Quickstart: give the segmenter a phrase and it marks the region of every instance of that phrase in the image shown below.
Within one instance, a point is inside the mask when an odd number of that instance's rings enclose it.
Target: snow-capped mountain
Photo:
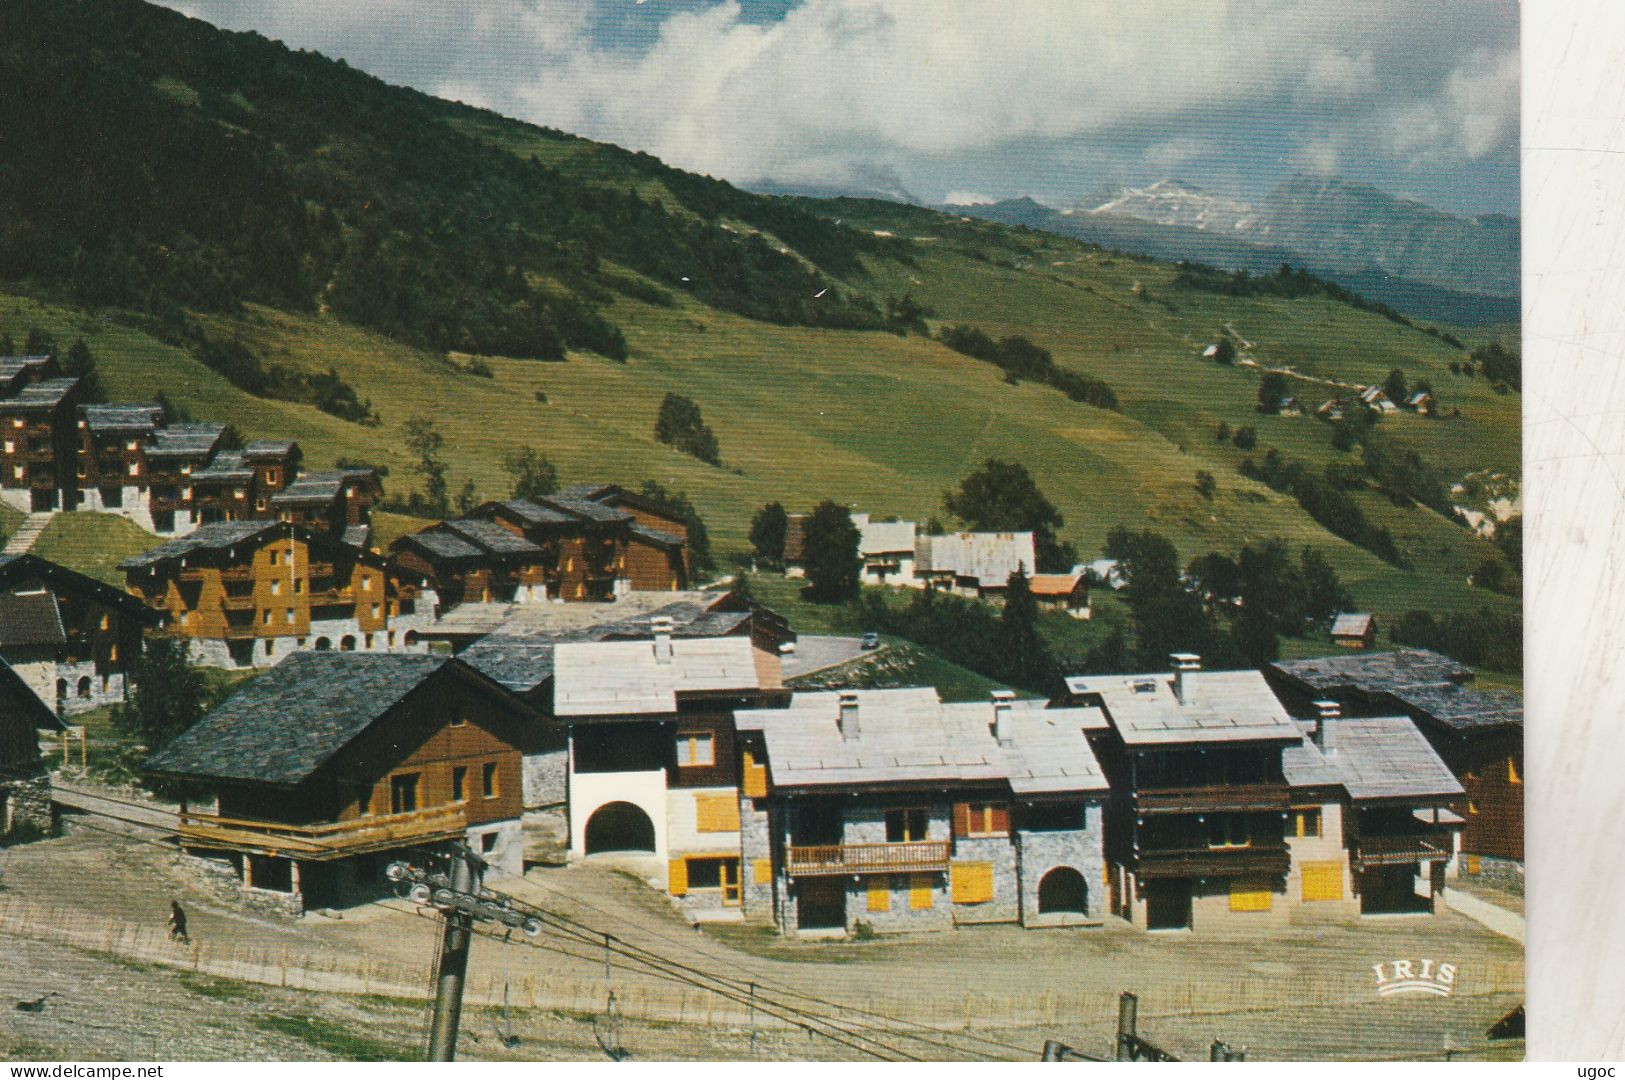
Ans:
[[[1144,188],[1127,188],[1100,205],[1081,210],[1073,209],[1069,214],[1080,213],[1119,215],[1159,224],[1256,237],[1268,235],[1268,226],[1261,222],[1256,208],[1237,200],[1211,194],[1193,185],[1174,179],[1164,179]]]

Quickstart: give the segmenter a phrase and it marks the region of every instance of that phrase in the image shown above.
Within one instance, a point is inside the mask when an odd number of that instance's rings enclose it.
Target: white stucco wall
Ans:
[[[649,817],[654,827],[655,854],[663,863],[668,857],[669,847],[668,834],[666,773],[662,770],[620,772],[571,772],[569,780],[570,857],[579,858],[585,854],[585,832],[588,821],[596,810],[609,803],[626,802],[635,805]]]

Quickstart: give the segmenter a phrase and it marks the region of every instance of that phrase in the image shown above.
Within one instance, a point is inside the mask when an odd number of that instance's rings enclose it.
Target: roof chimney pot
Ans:
[[[673,653],[673,623],[670,617],[661,616],[651,619],[651,627],[653,633],[655,662],[661,664],[668,664],[672,661]]]
[[[861,733],[859,718],[859,695],[854,691],[842,691],[839,695],[839,706],[838,727],[843,740],[857,739]]]
[[[1318,700],[1312,703],[1316,710],[1312,739],[1318,748],[1324,749],[1325,743],[1325,725],[1327,720],[1335,720],[1341,716],[1341,706],[1339,702],[1332,700]]]
[[[998,744],[1002,747],[1013,746],[1012,709],[1015,693],[1009,689],[993,690],[991,696],[993,707],[993,733]]]
[[[1173,690],[1180,705],[1190,705],[1195,698],[1196,684],[1195,674],[1201,670],[1201,659],[1199,655],[1191,653],[1172,653],[1170,657],[1173,669]]]

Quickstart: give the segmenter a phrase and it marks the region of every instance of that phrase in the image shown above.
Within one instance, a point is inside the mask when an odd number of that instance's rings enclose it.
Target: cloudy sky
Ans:
[[[1225,195],[1254,200],[1297,170],[1330,171],[1465,214],[1517,211],[1519,66],[1516,0],[1115,0],[428,0],[167,0],[188,14],[340,58],[389,81],[657,155],[671,164],[736,181],[904,189],[923,201],[975,201],[1026,194],[1058,206],[1091,202],[1103,191],[1173,176]]]

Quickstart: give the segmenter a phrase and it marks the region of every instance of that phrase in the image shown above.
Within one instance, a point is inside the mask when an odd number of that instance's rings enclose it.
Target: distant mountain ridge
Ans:
[[[1518,319],[1519,237],[1517,219],[1502,215],[1463,219],[1371,187],[1328,177],[1299,174],[1271,193],[1259,207],[1210,193],[1184,181],[1164,180],[1145,188],[1128,188],[1093,206],[1057,210],[1026,197],[985,205],[944,207],[961,214],[1060,233],[1111,248],[1168,260],[1188,260],[1253,273],[1272,271],[1284,263],[1300,266],[1410,315],[1468,325],[1482,325]]]

